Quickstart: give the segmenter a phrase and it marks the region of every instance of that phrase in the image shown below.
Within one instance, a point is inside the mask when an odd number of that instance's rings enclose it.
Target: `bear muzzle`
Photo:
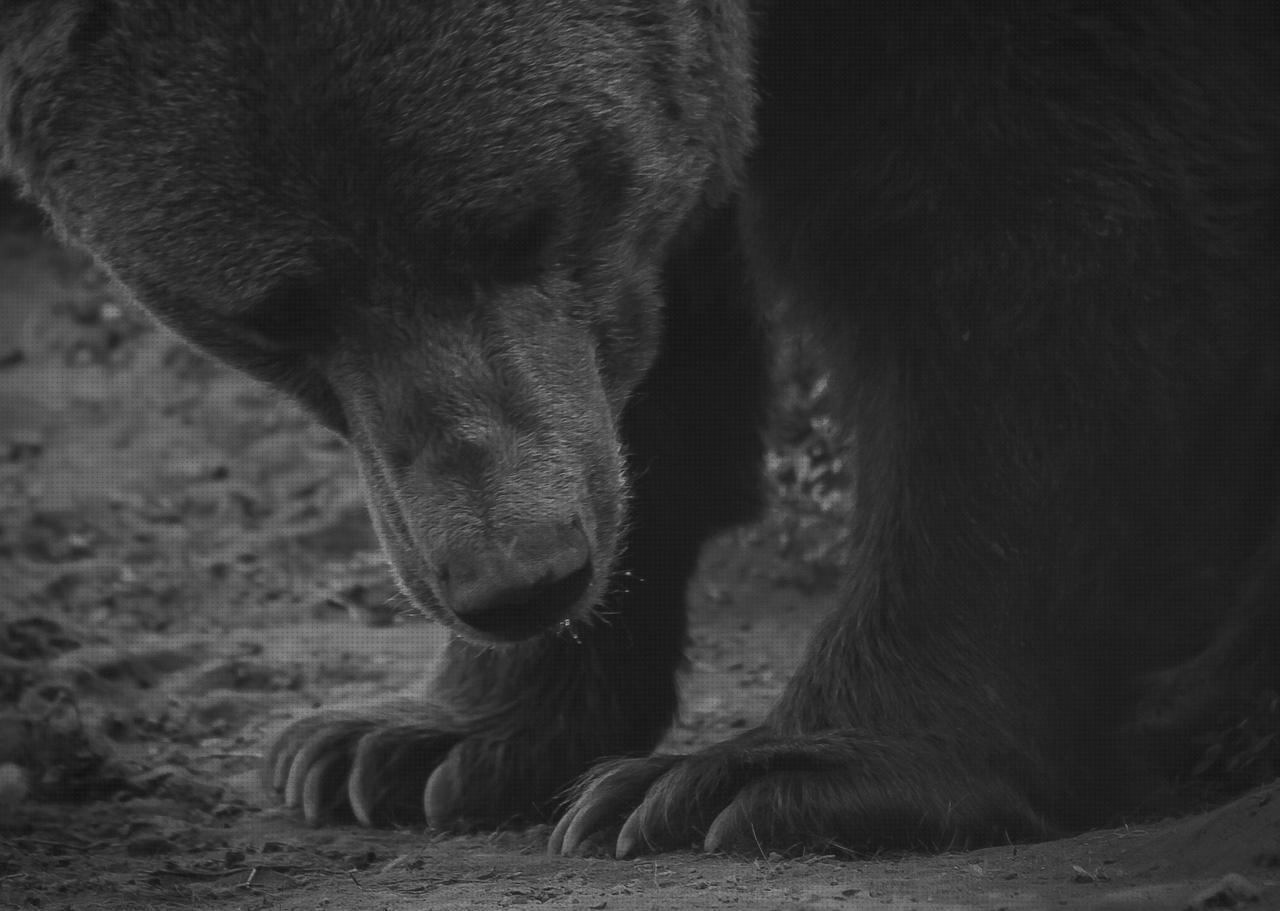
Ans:
[[[465,625],[494,640],[519,642],[574,616],[594,577],[591,550],[580,523],[576,520],[535,524],[506,533],[502,539],[450,553],[439,563],[437,573],[439,598],[443,607]]]

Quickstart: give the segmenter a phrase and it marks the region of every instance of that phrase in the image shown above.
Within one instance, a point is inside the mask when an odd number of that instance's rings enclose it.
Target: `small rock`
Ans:
[[[1247,879],[1238,873],[1229,873],[1216,883],[1196,894],[1186,906],[1186,911],[1203,911],[1203,909],[1233,909],[1260,902],[1261,898],[1260,890]]]
[[[126,853],[131,856],[141,857],[146,856],[156,856],[172,854],[178,850],[178,846],[170,839],[157,835],[146,835],[130,840],[126,847]]]
[[[21,767],[14,763],[4,763],[0,768],[0,817],[12,818],[17,808],[27,797],[30,789],[26,773]]]

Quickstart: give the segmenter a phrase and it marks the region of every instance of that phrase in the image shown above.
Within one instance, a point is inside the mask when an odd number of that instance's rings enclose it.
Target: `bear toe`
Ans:
[[[576,787],[570,805],[555,827],[548,845],[549,854],[573,855],[580,852],[589,839],[603,831],[616,830],[621,820],[635,815],[631,808],[641,804],[654,782],[677,763],[681,757],[656,755],[640,759],[615,760],[599,764]],[[618,856],[625,856],[625,852],[618,852]]]
[[[616,831],[615,853],[618,858],[696,846],[708,851],[746,854],[793,853],[812,849],[849,855],[886,848],[939,848],[1044,836],[1049,829],[1014,788],[980,765],[966,766],[940,754],[935,762],[905,766],[900,756],[920,753],[922,744],[869,741],[850,731],[796,738],[762,738],[759,733],[688,756],[663,756],[612,762],[593,770],[554,832],[549,845],[550,853],[575,854],[590,840]]]

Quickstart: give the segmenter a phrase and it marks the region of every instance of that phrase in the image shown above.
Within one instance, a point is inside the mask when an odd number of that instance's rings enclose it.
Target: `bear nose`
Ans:
[[[452,555],[441,565],[440,576],[445,603],[460,620],[489,637],[505,641],[520,641],[550,628],[569,617],[591,581],[592,569],[589,545],[577,521],[531,526],[508,536],[504,543],[489,547],[483,546]]]

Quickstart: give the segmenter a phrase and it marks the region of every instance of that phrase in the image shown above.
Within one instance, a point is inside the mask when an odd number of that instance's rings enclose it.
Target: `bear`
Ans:
[[[203,350],[287,392],[351,446],[381,541],[405,596],[456,633],[422,698],[299,720],[267,751],[266,781],[308,820],[463,830],[554,820],[548,850],[571,855],[604,839],[618,857],[688,847],[735,852],[933,850],[1044,838],[1148,809],[1200,725],[1279,683],[1280,477],[1276,11],[1264,2],[1004,5],[742,0],[459,2],[57,0],[0,6],[0,166],[151,313]],[[825,619],[777,706],[759,726],[692,755],[650,755],[675,713],[688,581],[708,537],[758,514],[773,308],[818,340],[854,450],[856,503],[839,607]]]

